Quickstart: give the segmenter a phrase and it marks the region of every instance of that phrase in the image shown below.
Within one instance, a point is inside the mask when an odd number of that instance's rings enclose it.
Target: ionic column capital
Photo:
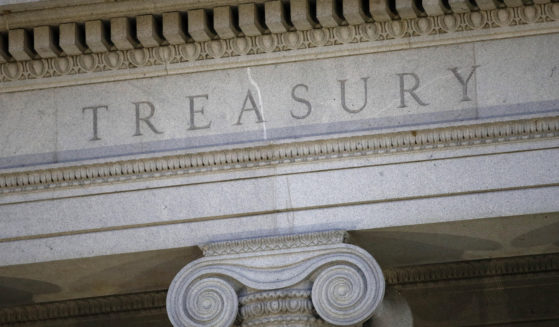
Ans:
[[[175,327],[197,326],[228,327],[236,323],[243,326],[275,326],[279,325],[300,326],[359,326],[371,317],[384,296],[385,282],[380,267],[369,253],[359,247],[344,243],[346,233],[341,231],[323,232],[214,243],[201,247],[205,256],[185,266],[177,275],[170,286],[167,298],[167,309],[169,317]]]

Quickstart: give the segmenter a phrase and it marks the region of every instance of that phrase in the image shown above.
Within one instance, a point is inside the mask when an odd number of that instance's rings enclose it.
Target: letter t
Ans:
[[[106,105],[98,105],[100,106],[96,106],[86,107],[82,108],[82,114],[84,114],[86,110],[92,110],[93,126],[93,137],[89,140],[92,141],[96,141],[101,139],[98,136],[98,109],[103,108],[108,111],[108,106]]]

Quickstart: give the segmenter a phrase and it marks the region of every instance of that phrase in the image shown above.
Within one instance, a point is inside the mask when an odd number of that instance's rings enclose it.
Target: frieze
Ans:
[[[559,134],[559,117],[549,117],[541,119],[528,119],[504,122],[480,124],[375,135],[358,136],[316,141],[296,142],[288,144],[279,144],[256,147],[168,156],[109,162],[104,163],[6,173],[0,174],[0,193],[7,193],[101,184],[153,178],[164,176],[178,176],[212,171],[241,169],[255,167],[261,167],[301,161],[313,161],[391,153],[398,153],[423,150],[449,148],[548,138],[556,138]]]
[[[8,92],[68,85],[149,77],[284,62],[404,49],[415,47],[495,39],[516,36],[552,33],[559,31],[559,2],[516,7],[396,20],[367,22],[356,24],[300,30],[295,29],[279,33],[270,33],[258,35],[243,35],[228,39],[219,38],[175,44],[133,48],[126,50],[110,50],[84,53],[77,55],[59,55],[20,61],[8,60],[0,66],[0,92]]]

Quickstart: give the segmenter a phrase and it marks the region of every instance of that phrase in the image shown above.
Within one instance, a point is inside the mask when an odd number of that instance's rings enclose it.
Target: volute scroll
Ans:
[[[171,284],[167,296],[167,312],[174,327],[229,327],[236,323],[244,327],[258,326],[262,327],[283,325],[312,327],[325,326],[360,326],[372,316],[384,297],[385,283],[381,269],[370,254],[357,246],[343,243],[346,233],[336,231],[319,233],[294,235],[219,243],[203,247],[206,256],[187,265],[179,272]]]

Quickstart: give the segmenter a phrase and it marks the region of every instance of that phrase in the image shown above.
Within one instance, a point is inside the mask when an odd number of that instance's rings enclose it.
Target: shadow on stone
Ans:
[[[0,306],[10,306],[34,303],[33,298],[34,295],[41,294],[56,293],[61,291],[60,287],[54,284],[46,282],[30,279],[7,277],[0,277]]]

